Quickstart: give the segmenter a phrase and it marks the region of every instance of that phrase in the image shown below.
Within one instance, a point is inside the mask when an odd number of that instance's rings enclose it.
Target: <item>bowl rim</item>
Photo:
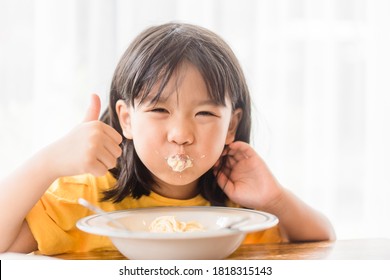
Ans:
[[[112,211],[105,214],[95,214],[79,219],[76,224],[77,228],[85,232],[92,234],[106,236],[112,238],[152,239],[155,240],[182,239],[193,239],[208,238],[242,234],[246,234],[251,232],[260,231],[270,228],[278,224],[279,220],[275,215],[263,211],[234,207],[212,206],[156,206],[158,207],[135,208]],[[238,229],[214,229],[205,231],[185,232],[161,233],[142,231],[133,231],[112,227],[114,226],[109,225],[110,221],[103,216],[108,215],[113,216],[125,213],[132,213],[153,211],[160,210],[168,212],[169,211],[177,210],[178,209],[189,211],[202,211],[204,212],[213,211],[245,213],[261,216],[267,220],[260,223],[241,227]],[[90,225],[90,222],[96,220],[100,221],[100,226],[94,225]]]

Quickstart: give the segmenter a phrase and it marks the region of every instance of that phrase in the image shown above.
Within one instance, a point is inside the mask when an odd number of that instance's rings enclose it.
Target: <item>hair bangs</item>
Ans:
[[[180,25],[179,27],[173,27],[171,31],[164,34],[164,36],[157,36],[152,40],[145,40],[144,45],[137,48],[145,50],[138,55],[144,56],[143,59],[137,59],[142,62],[137,73],[132,74],[140,79],[133,79],[134,85],[128,88],[133,88],[130,102],[134,105],[136,98],[140,104],[149,99],[153,103],[158,102],[165,88],[173,74],[184,62],[188,62],[195,66],[200,72],[206,84],[209,96],[216,104],[226,106],[226,95],[228,94],[230,99],[233,100],[232,88],[229,85],[230,75],[226,62],[228,59],[226,54],[221,52],[221,45],[212,42],[212,40],[207,41],[197,32]],[[159,83],[157,91],[152,89]],[[150,98],[152,92],[154,96]]]

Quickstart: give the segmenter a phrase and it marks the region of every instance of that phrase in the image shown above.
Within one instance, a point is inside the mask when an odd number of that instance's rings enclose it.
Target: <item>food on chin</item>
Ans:
[[[181,154],[177,154],[167,158],[167,164],[171,167],[173,171],[177,172],[181,172],[188,168],[192,167],[193,165],[193,160],[187,155]]]
[[[186,232],[203,231],[204,227],[199,223],[195,221],[184,222],[176,220],[175,216],[161,216],[153,220],[149,226],[149,231],[152,232],[165,233],[182,232]]]

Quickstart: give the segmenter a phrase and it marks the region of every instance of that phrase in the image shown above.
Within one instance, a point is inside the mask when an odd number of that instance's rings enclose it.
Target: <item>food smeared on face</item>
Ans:
[[[193,165],[193,160],[187,155],[181,154],[177,154],[167,158],[167,164],[171,167],[174,172],[181,172],[188,168],[192,167]]]

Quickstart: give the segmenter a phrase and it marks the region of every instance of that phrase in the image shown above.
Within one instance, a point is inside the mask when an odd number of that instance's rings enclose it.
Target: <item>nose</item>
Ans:
[[[168,141],[172,143],[174,143],[178,145],[188,145],[193,143],[194,139],[193,127],[190,122],[188,122],[184,120],[177,120],[172,123],[168,132]]]

